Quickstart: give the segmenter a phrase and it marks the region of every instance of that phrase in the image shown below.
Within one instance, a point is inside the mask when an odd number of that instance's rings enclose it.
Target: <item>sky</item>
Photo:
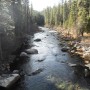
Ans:
[[[61,0],[29,0],[31,4],[32,2],[33,6],[33,9],[39,11],[41,11],[48,6],[52,6],[51,7],[58,4],[58,2],[59,4]]]

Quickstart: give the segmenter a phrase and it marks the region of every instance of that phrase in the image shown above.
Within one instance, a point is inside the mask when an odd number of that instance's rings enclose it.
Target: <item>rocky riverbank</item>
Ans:
[[[72,35],[70,35],[66,33],[60,31],[59,34],[62,39],[63,42],[59,45],[62,45],[66,43],[67,45],[64,46],[63,50],[65,50],[69,52],[72,56],[75,55],[77,55],[81,57],[85,65],[89,64],[90,64],[90,38],[88,37],[89,38],[81,37],[77,38],[73,38]],[[89,65],[89,66],[90,66],[90,65]]]
[[[12,84],[12,81],[14,83],[19,79],[22,74],[21,72],[17,70],[13,70],[13,69],[12,65],[13,67],[16,63],[17,62],[18,63],[21,59],[19,58],[28,58],[29,56],[27,55],[32,54],[36,54],[39,52],[35,49],[32,49],[33,45],[34,46],[31,42],[31,44],[27,43],[32,41],[31,40],[33,37],[33,35],[26,35],[23,39],[23,41],[21,45],[22,46],[18,46],[20,47],[18,48],[13,52],[11,54],[7,61],[6,60],[0,61],[0,90],[2,90],[2,87],[8,88],[10,86],[11,88]],[[35,33],[40,32],[39,28]]]

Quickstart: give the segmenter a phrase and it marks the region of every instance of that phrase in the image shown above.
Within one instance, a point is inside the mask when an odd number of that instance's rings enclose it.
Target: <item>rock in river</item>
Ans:
[[[28,49],[24,51],[26,52],[24,53],[31,54],[38,54],[38,50],[36,49]]]
[[[69,50],[69,47],[63,47],[61,50],[61,51],[66,52]]]
[[[27,53],[25,52],[21,52],[20,57],[28,57]]]
[[[14,69],[13,74],[19,74],[19,70],[15,70]]]
[[[36,75],[42,72],[44,69],[40,68],[41,69],[38,69],[30,74],[27,75],[30,76]]]
[[[42,40],[38,38],[39,39],[35,39],[34,41],[39,42]]]
[[[1,76],[0,79],[0,85],[1,89],[2,87],[6,88],[10,88],[11,86],[17,82],[17,80],[21,79],[20,78],[19,74],[5,74]]]
[[[41,59],[43,60],[38,60],[38,62],[43,62],[45,60]]]

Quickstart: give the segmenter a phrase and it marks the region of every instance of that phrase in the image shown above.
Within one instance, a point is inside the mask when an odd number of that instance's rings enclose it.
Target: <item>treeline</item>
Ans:
[[[58,4],[58,6],[55,6],[51,8],[52,7],[48,7],[43,11],[45,19],[45,24],[48,26],[59,26],[65,28],[67,28],[69,33],[72,29],[73,27],[73,31],[74,29],[76,33],[83,36],[83,33],[86,32],[90,32],[90,0],[62,0],[62,3]]]
[[[33,11],[33,22],[37,24],[39,26],[44,26],[44,18],[43,14],[39,13],[41,12]]]
[[[32,13],[31,14],[32,18],[31,18],[33,22],[34,23],[39,26],[44,26],[44,21],[45,23],[44,18],[44,17],[42,13],[37,11],[33,10],[33,5],[31,4],[30,10]]]
[[[2,62],[10,60],[12,58],[11,53],[17,49],[22,43],[23,42],[26,35],[31,33],[32,28],[33,24],[32,26],[33,23],[31,19],[31,17],[32,19],[30,10],[29,5],[29,0],[0,0],[0,62]]]

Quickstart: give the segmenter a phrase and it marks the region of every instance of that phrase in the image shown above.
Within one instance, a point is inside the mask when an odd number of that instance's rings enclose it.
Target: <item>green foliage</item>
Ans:
[[[78,16],[78,25],[80,34],[83,35],[83,33],[88,31],[88,27],[87,27],[89,23],[89,6],[88,1],[90,2],[89,0],[83,0],[84,1],[80,0],[78,2],[78,9],[79,7]]]
[[[34,12],[33,19],[34,23],[35,23],[39,26],[43,26],[44,24],[44,17],[41,13],[34,11],[32,12]]]
[[[9,56],[10,57],[12,52],[16,50],[21,45],[23,41],[23,39],[25,35],[30,33],[31,18],[30,13],[29,5],[28,0],[0,0],[0,60],[9,60]]]
[[[73,1],[71,5],[69,17],[69,22],[68,26],[71,27],[72,27],[76,26],[77,14],[77,2],[75,1]]]
[[[58,6],[53,6],[55,7],[51,8],[50,7],[44,10],[45,24],[53,26],[62,26],[66,28],[75,28],[73,27],[77,28],[76,32],[78,30],[79,33],[82,34],[85,32],[90,32],[89,27],[90,29],[90,24],[89,26],[90,22],[90,0],[68,0],[70,1],[65,1],[66,2],[58,4]],[[62,2],[64,1],[63,0],[62,1]]]
[[[87,25],[86,28],[87,26],[86,32],[89,33],[90,33],[90,15],[87,20]]]

